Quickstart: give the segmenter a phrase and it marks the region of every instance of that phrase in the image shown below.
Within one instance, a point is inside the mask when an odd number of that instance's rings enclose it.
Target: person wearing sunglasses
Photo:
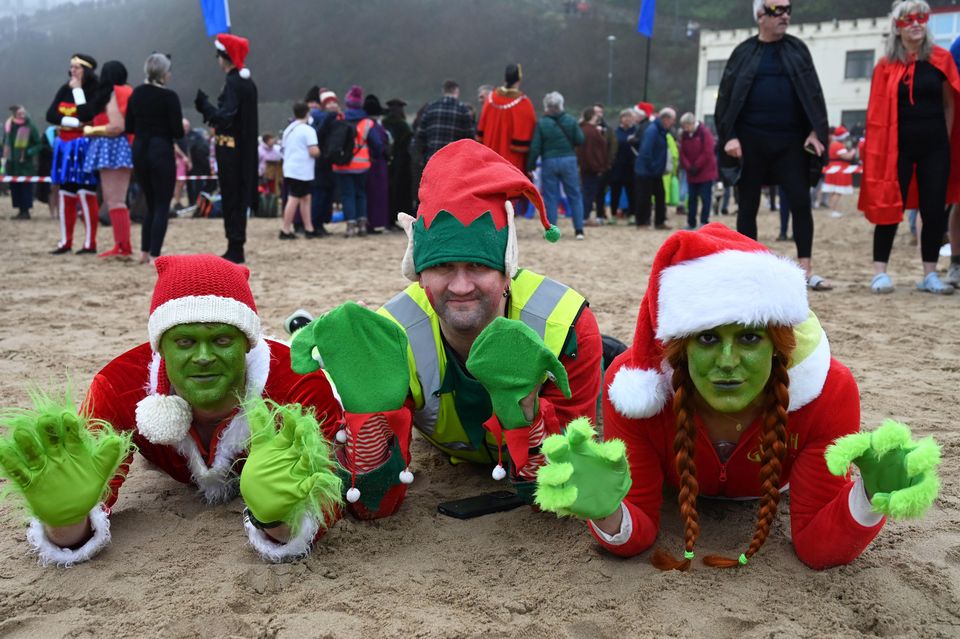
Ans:
[[[960,202],[960,125],[956,105],[960,87],[957,65],[948,51],[935,45],[927,26],[931,9],[925,1],[903,0],[893,4],[885,54],[874,70],[868,107],[866,139],[863,157],[864,168],[859,207],[874,226],[873,255],[874,276],[870,285],[873,293],[892,293],[894,285],[887,268],[894,240],[905,209],[918,208],[923,222],[920,238],[923,278],[917,285],[917,290],[938,294],[951,294],[954,290],[951,285],[940,280],[937,269],[940,246],[947,224],[946,204]]]
[[[730,56],[722,75],[715,111],[722,174],[739,187],[740,199],[736,230],[755,240],[758,234],[756,219],[763,185],[781,185],[792,213],[798,261],[805,272],[810,290],[828,290],[833,288],[826,279],[814,274],[811,263],[814,228],[808,189],[819,181],[825,160],[824,143],[828,138],[828,121],[825,100],[816,69],[807,46],[799,39],[786,33],[791,20],[792,8],[789,0],[753,0],[753,13],[759,32],[741,43]]]

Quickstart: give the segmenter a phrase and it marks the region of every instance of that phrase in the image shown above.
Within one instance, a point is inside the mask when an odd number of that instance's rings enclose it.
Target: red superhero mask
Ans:
[[[901,29],[909,27],[914,23],[921,25],[926,24],[929,20],[929,14],[925,13],[909,13],[896,20],[896,26]]]

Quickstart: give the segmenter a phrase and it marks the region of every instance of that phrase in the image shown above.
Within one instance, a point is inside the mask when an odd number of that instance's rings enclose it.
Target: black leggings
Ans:
[[[625,192],[627,201],[627,216],[636,215],[635,204],[635,192],[634,181],[632,177],[624,179],[610,179],[609,183],[610,193],[610,203],[611,213],[615,216],[617,210],[618,210],[622,192]]]
[[[937,263],[939,251],[947,225],[946,193],[950,171],[950,148],[943,119],[925,126],[912,126],[900,132],[899,139],[898,174],[902,199],[906,204],[909,185],[915,167],[919,200],[919,211],[922,221],[920,241],[922,261],[928,263]],[[875,262],[888,263],[899,224],[875,226],[873,245],[873,258]]]
[[[137,136],[134,141],[133,150],[134,171],[139,185],[144,194],[147,210],[141,228],[141,250],[155,257],[160,256],[167,228],[170,204],[176,179],[173,143],[169,138],[154,137],[143,139]]]
[[[814,225],[811,208],[808,178],[809,173],[807,152],[803,150],[803,137],[759,136],[742,132],[739,138],[743,154],[743,169],[737,185],[739,189],[739,211],[737,215],[737,232],[757,240],[757,212],[760,205],[762,186],[779,184],[793,217],[793,233],[799,259],[811,257],[814,232]]]

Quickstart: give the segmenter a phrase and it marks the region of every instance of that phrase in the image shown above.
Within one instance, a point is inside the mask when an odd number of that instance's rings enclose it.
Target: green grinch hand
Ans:
[[[524,413],[520,402],[537,390],[547,377],[553,380],[566,396],[571,397],[566,370],[535,331],[521,321],[498,317],[483,330],[473,343],[465,366],[490,395],[494,413],[505,430],[509,430],[529,426],[531,422]],[[532,412],[537,413],[537,405]]]
[[[930,437],[914,442],[910,429],[901,423],[886,419],[876,431],[852,434],[838,439],[825,450],[825,457],[828,468],[832,474],[840,476],[847,474],[851,462],[859,468],[864,486],[874,511],[897,519],[921,517],[932,504],[939,493],[939,481],[936,470],[940,462],[940,446]]]
[[[549,462],[538,471],[535,501],[542,509],[561,515],[572,515],[579,518],[598,520],[609,516],[617,510],[632,485],[624,444],[621,440],[613,440],[601,443],[596,441],[596,433],[587,418],[579,418],[569,423],[564,434],[550,436],[543,442],[542,450]]]
[[[297,404],[285,405],[269,404],[258,398],[244,404],[244,410],[249,424],[251,436],[248,456],[240,475],[240,492],[248,508],[254,517],[268,526],[286,524],[297,534],[304,514],[314,515],[321,527],[333,519],[331,515],[341,503],[341,481],[337,475],[329,446],[320,433],[320,428],[314,416]]]
[[[335,382],[345,410],[354,413],[368,413],[394,410],[401,407],[409,394],[410,374],[407,356],[408,342],[404,331],[393,321],[353,302],[347,302],[318,318],[296,333],[291,345],[291,364],[294,371],[304,375],[322,367]]]
[[[0,422],[8,431],[0,441],[0,475],[9,480],[14,490],[22,495],[31,513],[40,521],[49,527],[61,527],[83,522],[92,509],[103,499],[108,490],[108,484],[125,458],[134,450],[129,433],[118,434],[108,423],[88,419],[77,412],[68,396],[59,402],[42,393],[34,393],[34,409],[11,412],[0,418]]]

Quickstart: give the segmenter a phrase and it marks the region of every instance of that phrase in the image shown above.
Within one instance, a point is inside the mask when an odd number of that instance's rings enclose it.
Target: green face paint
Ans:
[[[160,341],[160,354],[164,359],[168,377],[177,394],[189,403],[193,408],[205,411],[217,411],[232,408],[243,395],[246,362],[245,357],[250,348],[247,337],[237,328],[229,324],[192,323],[174,326],[165,332]]]
[[[689,374],[699,394],[712,409],[724,413],[739,412],[749,407],[762,392],[771,374],[774,348],[765,328],[747,327],[737,324],[726,324],[697,334],[688,343],[686,350]]]

